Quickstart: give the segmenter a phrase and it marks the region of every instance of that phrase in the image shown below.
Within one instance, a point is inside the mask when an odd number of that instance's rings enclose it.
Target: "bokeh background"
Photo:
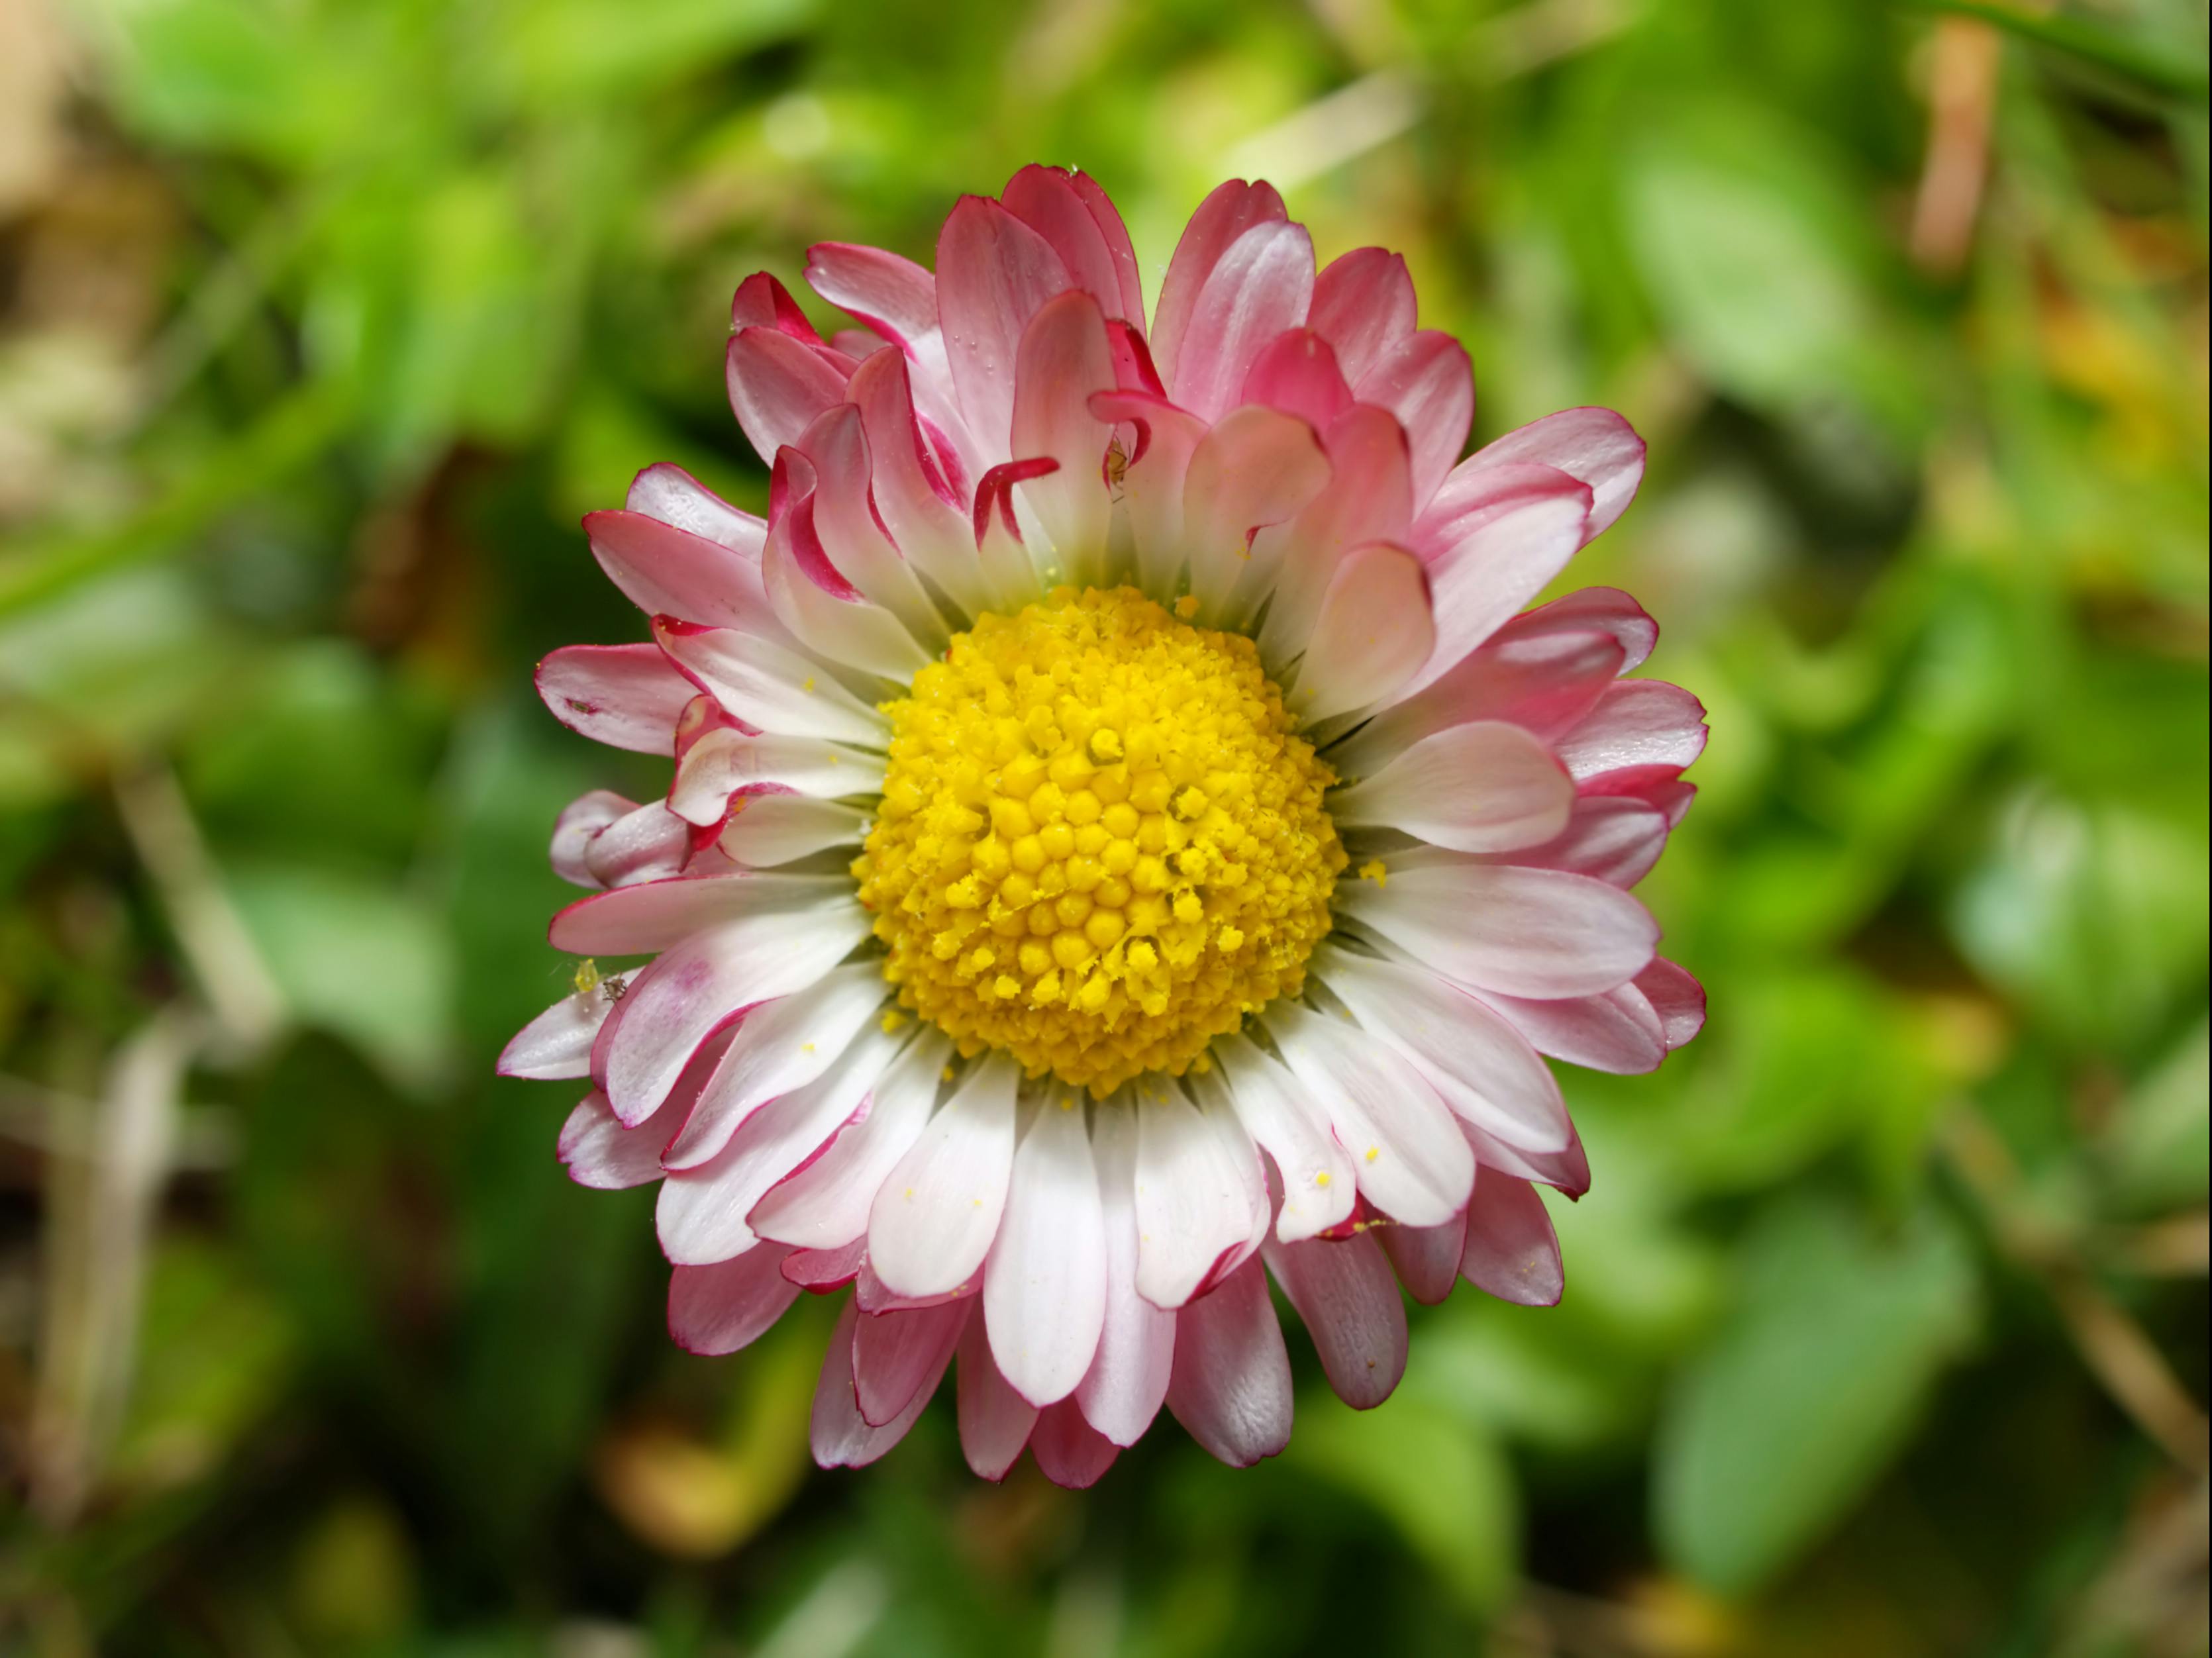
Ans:
[[[0,20],[0,1649],[44,1654],[1105,1655],[2184,1655],[2207,1647],[2207,15],[2201,0],[1887,5],[1872,0],[4,0]],[[1474,350],[1480,440],[1563,404],[1617,405],[1651,442],[1643,498],[1571,574],[1633,588],[1665,625],[1655,671],[1710,705],[1702,799],[1646,893],[1713,1005],[1705,1037],[1650,1078],[1565,1078],[1597,1174],[1589,1199],[1558,1208],[1570,1290],[1549,1313],[1459,1297],[1417,1320],[1407,1382],[1370,1415],[1338,1406],[1298,1338],[1300,1425],[1279,1461],[1233,1475],[1164,1423],[1089,1495],[968,1477],[943,1403],[874,1471],[819,1475],[804,1442],[826,1309],[811,1303],[748,1354],[706,1362],[670,1348],[647,1195],[572,1188],[550,1155],[568,1090],[493,1080],[492,1055],[568,972],[543,944],[551,817],[586,786],[657,792],[650,766],[564,732],[533,700],[529,666],[557,642],[641,637],[576,527],[647,461],[673,459],[757,509],[767,483],[726,412],[720,361],[729,290],[756,267],[796,280],[810,240],[872,240],[927,259],[942,213],[1030,160],[1086,166],[1120,197],[1154,291],[1183,215],[1223,176],[1269,176],[1328,256],[1371,241],[1405,251],[1431,325]]]

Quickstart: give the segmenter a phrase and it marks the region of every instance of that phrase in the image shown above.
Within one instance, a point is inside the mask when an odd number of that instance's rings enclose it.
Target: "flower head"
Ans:
[[[1281,1449],[1291,1428],[1290,1373],[1262,1264],[1301,1315],[1336,1391],[1359,1407],[1388,1397],[1407,1359],[1401,1291],[1437,1302],[1458,1278],[1527,1304],[1557,1301],[1560,1260],[1534,1181],[1580,1195],[1589,1169],[1545,1059],[1646,1072],[1699,1029],[1704,999],[1632,894],[1688,806],[1703,710],[1678,688],[1636,678],[1656,629],[1625,593],[1595,588],[1522,610],[1632,498],[1644,446],[1618,415],[1579,408],[1534,422],[1462,460],[1474,402],[1467,356],[1449,336],[1420,329],[1402,260],[1363,248],[1316,274],[1310,240],[1267,185],[1224,184],[1192,218],[1148,322],[1128,235],[1089,177],[1030,167],[996,199],[963,198],[939,234],[935,275],[890,252],[830,243],[811,250],[808,282],[857,324],[825,342],[765,274],[737,290],[726,369],[733,410],[773,474],[765,523],[665,465],[639,474],[625,508],[585,519],[599,564],[652,622],[649,644],[569,647],[540,666],[547,706],[588,737],[674,759],[664,801],[586,794],[555,826],[555,868],[592,893],[554,918],[553,944],[592,960],[501,1058],[510,1075],[592,1079],[559,1142],[572,1175],[595,1187],[658,1182],[672,1333],[694,1351],[731,1352],[769,1327],[799,1292],[852,1289],[825,1363],[812,1436],[824,1464],[868,1462],[902,1437],[957,1355],[962,1441],[977,1473],[997,1479],[1027,1445],[1052,1479],[1086,1485],[1167,1406],[1210,1452],[1239,1465]],[[651,958],[603,976],[597,957]]]

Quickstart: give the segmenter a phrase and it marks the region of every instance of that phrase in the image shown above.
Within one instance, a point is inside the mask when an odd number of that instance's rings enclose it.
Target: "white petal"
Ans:
[[[696,878],[672,878],[643,883],[580,899],[556,914],[549,929],[549,940],[556,950],[578,955],[617,956],[664,951],[698,932],[747,920],[775,918],[810,926],[850,901],[851,882],[836,876],[774,876],[745,874]]]
[[[1595,879],[1556,872],[1467,861],[1391,871],[1385,882],[1358,881],[1337,888],[1338,909],[1389,939],[1431,968],[1473,987],[1538,998],[1587,995],[1611,988],[1634,977],[1653,957],[1659,934],[1649,913],[1633,897]]]
[[[752,1212],[750,1223],[761,1235],[816,1249],[838,1247],[865,1236],[870,1208],[881,1185],[921,1135],[929,1119],[951,1044],[933,1028],[920,1031],[874,1085],[867,1116],[842,1133],[824,1154],[769,1193]]]
[[[500,1056],[495,1069],[499,1075],[531,1079],[569,1079],[590,1075],[592,1047],[615,1003],[603,991],[595,990],[568,994],[534,1018],[512,1039]]]
[[[744,866],[772,868],[837,847],[857,847],[863,839],[870,819],[868,812],[857,807],[791,794],[771,793],[739,798],[732,802],[732,814],[716,841],[721,852]]]
[[[1084,1378],[1097,1352],[1105,1312],[1107,1277],[1103,1217],[1081,1096],[1056,1090],[1044,1101],[1016,1155],[1005,1214],[986,1264],[982,1301],[993,1350],[1000,1370],[1023,1396],[1041,1407],[1069,1395]]]
[[[1176,1087],[1155,1082],[1152,1093],[1140,1095],[1134,1194],[1139,1237],[1136,1286],[1145,1299],[1161,1309],[1180,1308],[1215,1276],[1227,1257],[1244,1246],[1254,1229],[1254,1169],[1238,1168],[1222,1138]]]
[[[868,1218],[869,1262],[888,1286],[902,1295],[926,1296],[945,1293],[962,1284],[982,1263],[1001,1223],[1014,1152],[1015,1096],[1021,1072],[1012,1058],[995,1051],[972,1068],[956,1093],[929,1124],[877,1193]]]
[[[884,764],[878,755],[819,738],[748,734],[726,726],[705,732],[683,754],[668,799],[669,810],[695,825],[719,823],[727,813],[731,794],[742,791],[775,786],[824,799],[872,793],[880,787]]]
[[[1492,853],[1540,845],[1563,833],[1575,804],[1574,781],[1541,742],[1520,726],[1484,720],[1443,730],[1414,744],[1375,774],[1333,793],[1328,804],[1332,819],[1341,826],[1395,829],[1442,847],[1470,853]]]
[[[729,714],[763,731],[881,747],[888,728],[883,717],[858,700],[830,674],[796,653],[766,639],[731,629],[701,629],[661,618],[654,623],[655,637],[667,655],[698,688],[712,695]]]
[[[1136,1291],[1139,1238],[1134,1193],[1138,1126],[1131,1102],[1125,1097],[1109,1102],[1098,1110],[1092,1145],[1099,1188],[1104,1235],[1107,1293],[1103,1321],[1095,1359],[1075,1393],[1076,1400],[1090,1424],[1119,1446],[1133,1445],[1151,1424],[1164,1400],[1172,1365],[1176,1316],[1146,1302]]]
[[[1272,1157],[1284,1187],[1275,1235],[1285,1242],[1297,1242],[1342,1224],[1352,1216],[1358,1191],[1352,1158],[1331,1132],[1328,1117],[1289,1071],[1238,1033],[1216,1038],[1212,1051],[1228,1081],[1234,1108],[1248,1131]]]

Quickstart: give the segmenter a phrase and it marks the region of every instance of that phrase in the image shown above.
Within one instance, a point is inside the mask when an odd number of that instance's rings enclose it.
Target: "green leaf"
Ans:
[[[1933,1216],[1923,1215],[1894,1243],[1875,1243],[1844,1212],[1807,1200],[1784,1208],[1745,1242],[1746,1279],[1740,1307],[1703,1358],[1685,1375],[1662,1417],[1655,1454],[1654,1527],[1664,1553],[1680,1569],[1723,1594],[1748,1594],[1796,1560],[1868,1491],[1911,1433],[1934,1380],[1966,1345],[1975,1323],[1975,1284],[1970,1262],[1956,1237]]]

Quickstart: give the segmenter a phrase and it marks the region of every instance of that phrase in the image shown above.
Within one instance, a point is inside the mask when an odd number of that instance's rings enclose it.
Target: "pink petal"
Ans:
[[[959,1343],[958,1423],[963,1453],[970,1468],[980,1478],[995,1482],[1002,1479],[1029,1441],[1039,1412],[1003,1378],[992,1357],[983,1319],[970,1315]]]
[[[1241,578],[1230,610],[1236,617],[1248,616],[1273,592],[1259,638],[1264,659],[1285,666],[1305,649],[1325,594],[1342,560],[1352,547],[1376,541],[1402,542],[1409,532],[1413,500],[1407,436],[1389,411],[1369,405],[1353,405],[1325,428],[1323,445],[1331,468],[1328,485],[1288,523],[1265,530],[1255,539],[1250,563]]]
[[[1474,394],[1471,367],[1465,349],[1451,336],[1437,331],[1421,331],[1405,337],[1387,349],[1354,386],[1358,401],[1384,406],[1397,416],[1411,444],[1413,498],[1416,504],[1429,502],[1460,458],[1473,420]]]
[[[1174,360],[1168,383],[1176,402],[1205,418],[1218,419],[1237,403],[1248,373],[1265,347],[1284,331],[1304,324],[1315,276],[1311,240],[1304,227],[1292,222],[1255,223],[1225,249],[1199,292]]]
[[[1373,774],[1330,795],[1331,818],[1340,825],[1397,829],[1435,845],[1468,853],[1501,853],[1551,843],[1566,829],[1576,805],[1573,781],[1540,740],[1517,726],[1485,720],[1448,728],[1420,739]]]
[[[615,1003],[606,995],[596,990],[566,995],[525,1026],[504,1048],[495,1065],[496,1075],[530,1079],[570,1079],[588,1076],[592,1043]]]
[[[594,1090],[580,1102],[565,1121],[556,1144],[556,1156],[577,1184],[596,1189],[619,1190],[647,1184],[660,1179],[659,1149],[679,1124],[674,1102],[635,1128],[624,1127],[614,1115],[603,1094]]]
[[[1528,1182],[1493,1169],[1484,1175],[1468,1212],[1466,1241],[1461,1265],[1462,1274],[1477,1287],[1502,1300],[1525,1306],[1547,1307],[1558,1304],[1564,1289],[1563,1270],[1555,1232],[1540,1198]]]
[[[1474,1179],[1474,1159],[1448,1109],[1408,1060],[1376,1037],[1346,1022],[1323,1017],[1292,1003],[1279,1002],[1267,1008],[1263,1021],[1293,1073],[1330,1117],[1335,1136],[1351,1155],[1361,1193],[1382,1212],[1406,1224],[1441,1224],[1462,1206]]]
[[[655,1223],[664,1251],[672,1262],[699,1264],[723,1259],[751,1248],[757,1237],[747,1218],[771,1187],[824,1151],[842,1128],[866,1110],[869,1093],[900,1044],[877,1029],[862,1032],[822,1075],[761,1106],[732,1133],[724,1148],[708,1158],[687,1165],[677,1159],[684,1125],[672,1125],[661,1162],[670,1170],[658,1198]],[[740,1024],[724,1060],[701,1092],[703,1104],[720,1082],[729,1054],[765,1011],[757,1010]]]
[[[1186,554],[1183,534],[1185,488],[1191,459],[1210,431],[1205,422],[1156,395],[1124,391],[1092,398],[1091,410],[1102,419],[1133,425],[1137,434],[1136,452],[1127,463],[1122,486],[1142,587],[1149,592],[1171,592],[1180,575]]]
[[[693,694],[692,687],[651,645],[579,646],[558,648],[538,663],[535,683],[546,708],[566,726],[599,743],[644,753],[672,754],[676,721]]]
[[[1402,1376],[1408,1351],[1406,1315],[1399,1287],[1382,1248],[1370,1234],[1358,1234],[1341,1241],[1315,1239],[1293,1244],[1267,1243],[1266,1262],[1305,1325],[1334,1390],[1354,1409],[1370,1409],[1387,1400]]]
[[[1648,997],[1664,1029],[1666,1046],[1670,1052],[1686,1044],[1701,1032],[1706,1017],[1706,993],[1698,981],[1683,968],[1661,957],[1638,976],[1634,985]]]
[[[1589,1191],[1592,1181],[1588,1159],[1577,1136],[1562,1152],[1526,1153],[1493,1139],[1462,1119],[1461,1126],[1483,1169],[1502,1172],[1521,1179],[1554,1187],[1571,1199],[1578,1199]]]
[[[1089,1424],[1073,1399],[1060,1401],[1042,1412],[1030,1436],[1030,1447],[1041,1471],[1054,1484],[1068,1490],[1085,1490],[1097,1483],[1119,1455],[1119,1447]]]
[[[1510,853],[1505,862],[1578,872],[1625,889],[1633,887],[1655,866],[1667,843],[1671,827],[1665,815],[1638,798],[1595,795],[1577,799],[1566,826],[1556,838]]]
[[[921,1297],[945,1293],[960,1285],[982,1265],[998,1230],[1007,1196],[1014,1151],[1014,1099],[1020,1071],[1005,1054],[994,1052],[971,1068],[955,1095],[933,1120],[884,1184],[870,1209],[869,1260],[885,1284],[901,1294]]]
[[[823,342],[782,283],[770,273],[761,270],[744,279],[733,294],[730,313],[731,332],[757,326],[775,330],[808,346],[820,346]]]
[[[836,876],[746,875],[699,878],[676,878],[641,884],[578,899],[555,914],[548,933],[554,948],[571,954],[619,956],[665,950],[696,933],[752,917],[799,918],[840,909],[850,894],[850,882]]]
[[[1253,1261],[1232,1275],[1212,1291],[1178,1312],[1173,1370],[1166,1401],[1175,1417],[1202,1447],[1218,1460],[1233,1467],[1245,1467],[1280,1452],[1288,1442],[1293,1412],[1291,1376],[1282,1335],[1259,1265]]]
[[[1000,195],[1005,207],[1043,237],[1060,258],[1073,285],[1092,295],[1105,314],[1142,324],[1144,316],[1133,250],[1117,212],[1095,182],[1083,179],[1088,191],[1078,185],[1079,178],[1060,169],[1033,164],[1017,172]]]
[[[665,1099],[695,1054],[745,1008],[801,989],[819,977],[867,932],[866,912],[849,904],[807,914],[766,911],[688,936],[632,978],[627,993],[609,1021],[594,1053],[594,1076],[624,1121],[641,1121]]]
[[[586,865],[602,887],[610,889],[645,881],[667,878],[681,873],[690,852],[690,826],[668,811],[663,804],[656,800],[639,807],[608,826],[592,838],[586,851]]]
[[[805,658],[767,639],[731,629],[701,629],[665,616],[655,619],[654,635],[661,648],[690,683],[714,697],[728,713],[761,730],[880,747],[887,728],[881,716]]]
[[[1328,984],[1364,1027],[1405,1057],[1454,1113],[1511,1144],[1541,1152],[1565,1146],[1573,1133],[1558,1084],[1539,1056],[1507,1021],[1483,1003],[1421,969],[1328,948],[1315,962]]]
[[[1437,1305],[1447,1299],[1456,1283],[1464,1246],[1467,1218],[1464,1212],[1449,1222],[1432,1227],[1383,1226],[1370,1235],[1378,1238],[1406,1291],[1422,1305]]]
[[[1633,981],[1591,996],[1554,999],[1519,999],[1491,993],[1482,998],[1515,1026],[1538,1051],[1575,1065],[1613,1074],[1641,1074],[1656,1069],[1667,1054],[1664,1025],[1648,999]]]
[[[1474,988],[1532,998],[1591,995],[1626,982],[1650,963],[1659,932],[1645,908],[1630,896],[1599,881],[1558,872],[1487,865],[1471,860],[1410,868],[1389,875],[1387,885],[1363,881],[1337,891],[1338,908],[1431,968]]]
[[[857,1236],[837,1248],[794,1249],[785,1260],[781,1272],[787,1280],[814,1294],[828,1294],[854,1283],[865,1264],[865,1237]]]
[[[872,465],[872,496],[895,542],[914,565],[970,615],[988,607],[989,593],[982,584],[964,495],[955,490],[937,461],[914,410],[907,363],[894,353],[870,359],[854,374],[848,394],[860,409]]]
[[[863,1420],[877,1427],[891,1422],[910,1406],[925,1384],[933,1391],[951,1358],[970,1316],[967,1302],[957,1301],[919,1309],[860,1315],[854,1326],[852,1376],[857,1406]]]
[[[1239,402],[1264,404],[1302,418],[1319,431],[1326,432],[1334,421],[1353,404],[1351,391],[1328,341],[1312,328],[1293,328],[1276,337],[1255,357],[1243,384]]]
[[[812,1083],[831,1069],[864,1026],[878,1014],[888,994],[878,963],[866,960],[832,970],[804,990],[757,1005],[748,1012],[689,1121],[669,1146],[663,1161],[672,1171],[697,1169],[720,1153],[740,1127],[765,1102]],[[773,1176],[778,1179],[827,1136],[827,1128]],[[763,1181],[756,1199],[773,1181]],[[741,1222],[751,1202],[735,1218]]]
[[[1289,520],[1322,492],[1331,477],[1330,465],[1313,429],[1300,419],[1256,405],[1243,405],[1218,420],[1191,454],[1184,482],[1183,536],[1189,554],[1191,587],[1206,615],[1216,613],[1239,584],[1254,529]]]
[[[952,378],[965,420],[990,461],[1007,457],[1018,351],[1022,332],[1039,306],[1072,284],[1065,264],[1047,240],[996,202],[973,196],[961,198],[940,230],[936,261],[938,307]]]
[[[935,282],[927,270],[897,254],[873,246],[824,241],[809,248],[805,281],[824,301],[862,321],[876,333],[903,349],[938,326]]]
[[[1594,498],[1586,537],[1593,539],[1616,521],[1636,495],[1644,466],[1645,444],[1625,419],[1610,409],[1583,407],[1561,411],[1530,422],[1493,440],[1463,464],[1468,468],[1531,462],[1563,471],[1589,486]]]
[[[1516,619],[1499,636],[1517,638],[1596,629],[1612,635],[1624,651],[1621,674],[1633,672],[1650,656],[1658,638],[1657,624],[1632,597],[1615,588],[1595,586],[1576,590]]]
[[[1340,561],[1324,595],[1300,666],[1291,701],[1300,716],[1311,722],[1361,708],[1389,696],[1429,656],[1437,641],[1426,571],[1418,556],[1403,548],[1379,541],[1353,549]],[[1493,834],[1526,833],[1526,813],[1544,803],[1530,799],[1525,764],[1474,783],[1460,777],[1459,798],[1482,797],[1485,822]],[[1392,798],[1395,785],[1379,777],[1369,799],[1371,809],[1390,811],[1413,804]],[[1516,730],[1514,735],[1552,763],[1539,744]],[[1508,831],[1507,821],[1521,826]]]
[[[715,543],[757,562],[767,528],[763,520],[728,503],[680,466],[660,462],[641,470],[634,478],[625,498],[625,510],[656,519],[672,527]]]
[[[828,411],[810,425],[795,446],[815,467],[814,526],[830,563],[873,603],[890,612],[927,651],[940,652],[950,639],[943,621],[879,518],[872,494],[873,462],[860,410],[849,402]]]
[[[731,337],[726,351],[726,380],[731,405],[739,425],[763,462],[772,464],[778,451],[795,440],[822,411],[843,402],[848,374],[834,367],[821,354],[774,327],[745,327]]]
[[[777,620],[789,635],[815,656],[893,680],[909,679],[932,659],[913,634],[892,612],[873,603],[835,572],[817,532],[816,508],[821,496],[811,491],[797,499],[770,530],[763,560],[763,583]]]
[[[779,1271],[788,1252],[778,1245],[763,1245],[731,1260],[706,1266],[678,1266],[671,1276],[667,1321],[672,1337],[684,1350],[698,1355],[722,1355],[742,1350],[773,1326],[796,1297],[799,1289]]]
[[[1005,1214],[986,1262],[982,1303],[993,1349],[1001,1372],[1023,1396],[1042,1407],[1065,1398],[1083,1381],[1097,1353],[1105,1315],[1107,1271],[1103,1212],[1080,1096],[1047,1097],[1016,1153]]]
[[[974,520],[976,547],[984,582],[998,597],[993,607],[1006,616],[1015,614],[1042,590],[1037,566],[1018,520],[1013,495],[1013,486],[1055,472],[1059,464],[1048,457],[1037,457],[994,466],[984,474],[977,487]]]
[[[1332,343],[1346,380],[1356,384],[1416,328],[1417,311],[1414,288],[1401,257],[1378,247],[1364,247],[1344,254],[1323,269],[1316,278],[1308,325]]]
[[[1100,471],[1112,429],[1091,413],[1092,395],[1115,390],[1115,374],[1099,303],[1090,293],[1076,290],[1057,295],[1038,308],[1021,337],[1012,414],[1012,440],[1017,455],[1053,459],[1058,469],[1023,486],[1070,580],[1085,586],[1103,580],[1110,501]]]
[[[1200,1291],[1224,1256],[1243,1246],[1253,1230],[1255,1211],[1265,1212],[1264,1190],[1257,1190],[1257,1166],[1242,1167],[1227,1143],[1176,1089],[1164,1087],[1139,1101],[1134,1199],[1139,1239],[1135,1284],[1139,1294],[1157,1308],[1178,1309]]]
[[[1288,1070],[1237,1032],[1216,1038],[1213,1053],[1229,1085],[1233,1106],[1240,1122],[1273,1162],[1284,1191],[1274,1234],[1285,1242],[1294,1242],[1341,1224],[1351,1217],[1358,1196],[1357,1176],[1352,1157],[1332,1133],[1328,1117]]]
[[[1225,252],[1249,228],[1265,223],[1282,223],[1287,219],[1281,197],[1270,185],[1235,179],[1218,186],[1197,209],[1182,235],[1167,270],[1151,332],[1152,351],[1164,385],[1175,384],[1178,355],[1203,288]]]
[[[1405,689],[1407,695],[1441,677],[1491,636],[1563,568],[1584,540],[1589,496],[1587,488],[1561,471],[1529,465],[1501,466],[1483,476],[1492,490],[1479,501],[1461,502],[1442,517],[1434,505],[1413,526],[1413,544],[1430,561],[1438,633],[1437,650]]]
[[[810,1435],[812,1454],[821,1467],[861,1467],[879,1459],[903,1438],[927,1405],[942,1376],[942,1367],[917,1390],[904,1409],[889,1423],[878,1426],[869,1424],[861,1415],[853,1384],[853,1354],[856,1326],[861,1316],[855,1303],[848,1300],[833,1333],[815,1396]]]
[[[635,803],[610,791],[594,789],[564,807],[556,821],[549,851],[550,861],[555,872],[569,884],[590,889],[598,889],[602,884],[592,875],[586,860],[590,844],[607,826],[635,809]]]
[[[817,1248],[863,1237],[878,1190],[924,1131],[936,1099],[941,1072],[951,1053],[949,1041],[933,1029],[917,1035],[878,1080],[867,1116],[842,1133],[821,1157],[770,1192],[752,1211],[749,1223],[764,1236]]]
[[[1103,1236],[1106,1297],[1097,1353],[1073,1396],[1087,1421],[1115,1444],[1132,1446],[1149,1427],[1165,1398],[1172,1363],[1176,1316],[1144,1300],[1136,1289],[1139,1230],[1134,1200],[1138,1128],[1133,1115],[1126,1106],[1109,1106],[1098,1113],[1093,1140]]]
[[[1704,707],[1693,695],[1675,685],[1652,680],[1622,680],[1608,689],[1589,715],[1556,744],[1561,759],[1579,781],[1587,782],[1611,772],[1631,768],[1677,772],[1698,758],[1707,740]]]

